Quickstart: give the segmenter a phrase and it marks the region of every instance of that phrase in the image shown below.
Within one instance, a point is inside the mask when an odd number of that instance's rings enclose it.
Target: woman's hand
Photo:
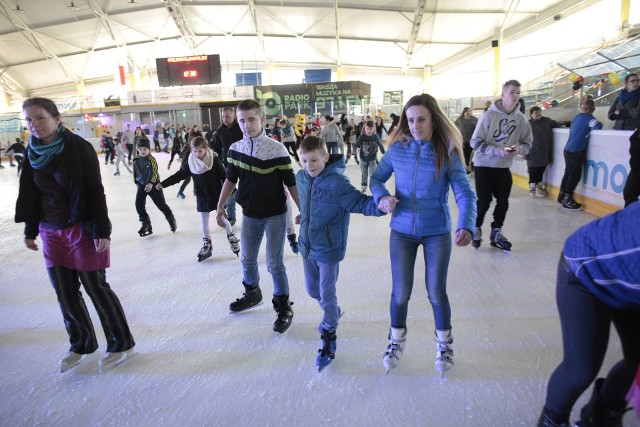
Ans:
[[[394,211],[396,204],[400,201],[394,196],[383,196],[379,201],[378,205],[378,209],[388,214],[393,212],[393,209]]]
[[[110,246],[110,239],[102,238],[97,238],[99,239],[94,239],[94,245],[97,253],[100,253],[106,251]]]
[[[462,247],[466,246],[470,243],[472,239],[472,235],[468,230],[464,229],[461,229],[456,231],[455,238],[455,245],[458,246],[462,246]]]
[[[25,238],[24,240],[25,246],[29,249],[34,251],[38,251],[38,246],[35,242],[35,239],[29,239]]]

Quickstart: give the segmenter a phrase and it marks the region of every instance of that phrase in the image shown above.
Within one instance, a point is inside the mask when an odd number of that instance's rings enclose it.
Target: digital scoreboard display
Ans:
[[[217,84],[221,82],[221,68],[219,55],[194,55],[193,56],[160,58],[156,58],[157,72],[158,79],[160,87],[212,84]]]

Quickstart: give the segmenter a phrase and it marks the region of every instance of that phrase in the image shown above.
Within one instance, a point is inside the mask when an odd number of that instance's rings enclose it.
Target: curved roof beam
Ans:
[[[169,13],[180,33],[193,53],[198,53],[198,51],[195,34],[189,22],[186,18],[182,4],[182,0],[161,0],[164,2]]]

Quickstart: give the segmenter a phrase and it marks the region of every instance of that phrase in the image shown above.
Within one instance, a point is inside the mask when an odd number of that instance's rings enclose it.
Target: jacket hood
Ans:
[[[500,108],[498,106],[502,107],[502,100],[500,99],[491,104],[488,111],[491,111],[499,113],[505,115],[509,116],[517,114],[515,113],[520,111],[517,105],[511,113],[507,113]]]
[[[346,168],[345,161],[343,155],[339,154],[330,154],[329,159],[325,166],[325,169],[321,172],[320,176],[325,176],[329,174],[337,174],[344,175]]]

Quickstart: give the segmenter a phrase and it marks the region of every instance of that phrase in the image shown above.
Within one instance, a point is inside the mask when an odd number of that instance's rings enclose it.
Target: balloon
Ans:
[[[555,99],[551,101],[551,105],[552,107],[556,107],[559,103],[557,99],[556,101]]]
[[[609,79],[611,83],[611,84],[616,85],[620,84],[621,80],[620,79],[621,76],[614,72],[612,72],[608,74]]]
[[[546,109],[550,108],[551,106],[547,101],[543,101],[545,102],[542,102],[542,106]]]
[[[573,83],[574,83],[579,80],[578,79],[579,76],[574,73],[572,73],[568,75],[568,80]]]
[[[577,81],[582,83],[583,81],[584,83],[585,78],[582,76],[578,76]]]
[[[578,81],[574,82],[573,86],[573,90],[578,90],[582,87],[582,83]]]

